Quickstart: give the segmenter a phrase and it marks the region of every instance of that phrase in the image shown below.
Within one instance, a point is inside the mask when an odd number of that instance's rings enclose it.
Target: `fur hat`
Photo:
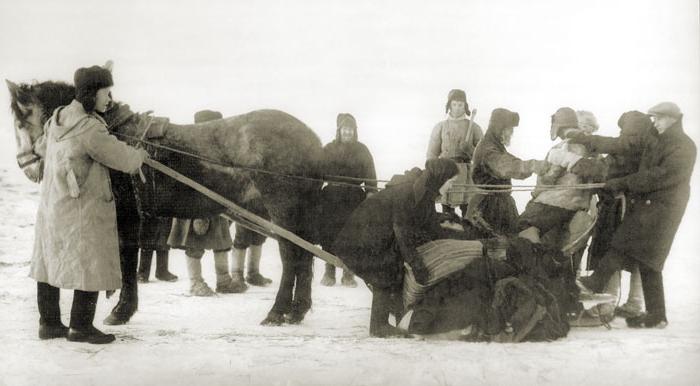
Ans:
[[[194,118],[194,122],[196,123],[200,123],[213,120],[222,119],[223,117],[222,113],[217,111],[209,110],[203,110],[195,113]]]
[[[113,84],[112,73],[107,69],[96,65],[90,67],[80,68],[74,73],[75,99],[82,104],[86,112],[90,112],[94,111],[96,94],[99,89],[112,86]]]
[[[561,129],[568,128],[578,128],[578,121],[576,113],[574,110],[568,107],[562,107],[557,110],[554,115],[551,116],[551,120],[550,137],[552,141],[557,138]]]
[[[617,123],[621,130],[621,136],[634,136],[643,135],[649,132],[654,125],[648,115],[638,111],[628,111],[621,115]]]
[[[675,118],[679,118],[683,115],[680,109],[675,103],[671,102],[662,102],[652,107],[648,111],[648,115],[658,115],[669,116]]]
[[[508,127],[515,127],[519,125],[519,115],[517,112],[513,112],[504,108],[497,108],[492,111],[487,131],[492,132],[497,135],[500,135],[503,130]]]
[[[339,113],[337,116],[337,129],[339,129],[344,126],[354,128],[352,129],[357,129],[357,124],[355,119],[354,116],[348,113]]]
[[[466,115],[469,116],[471,114],[469,106],[466,99],[466,94],[464,90],[458,89],[452,89],[448,94],[448,96],[445,109],[446,114],[450,109],[450,105],[451,101],[461,101],[465,103],[465,107]]]
[[[577,117],[579,124],[579,129],[580,129],[588,134],[591,134],[595,132],[599,129],[599,125],[597,119],[593,113],[589,111],[581,110],[576,111]]]

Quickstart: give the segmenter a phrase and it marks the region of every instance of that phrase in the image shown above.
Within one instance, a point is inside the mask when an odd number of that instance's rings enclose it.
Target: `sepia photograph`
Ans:
[[[0,223],[0,386],[81,385],[286,385],[699,385],[700,361],[700,176],[695,168],[700,132],[700,0],[582,0],[294,1],[159,0],[89,1],[0,0]]]

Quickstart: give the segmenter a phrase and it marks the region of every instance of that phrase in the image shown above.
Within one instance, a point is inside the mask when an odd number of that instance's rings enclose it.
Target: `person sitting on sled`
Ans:
[[[561,139],[548,153],[546,161],[553,165],[544,176],[539,176],[537,182],[538,188],[533,193],[533,198],[527,205],[525,211],[518,217],[516,228],[519,233],[533,241],[539,242],[540,238],[552,230],[561,229],[572,220],[577,211],[586,210],[590,207],[591,196],[592,192],[588,189],[567,188],[563,189],[547,189],[548,185],[569,186],[576,185],[589,181],[602,180],[606,172],[603,163],[594,159],[586,158],[588,154],[584,146],[570,143],[565,137],[572,132],[579,132],[577,114],[572,108],[562,107],[556,111],[552,118],[550,134],[552,140]],[[557,241],[549,241],[556,244]]]

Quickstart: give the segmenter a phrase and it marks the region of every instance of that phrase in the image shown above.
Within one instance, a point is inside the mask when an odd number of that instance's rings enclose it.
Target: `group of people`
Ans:
[[[683,131],[681,110],[669,101],[653,107],[647,113],[627,112],[619,119],[620,137],[609,138],[593,135],[598,125],[592,113],[564,107],[553,113],[550,134],[557,142],[543,160],[523,160],[507,151],[515,128],[519,125],[519,114],[500,107],[492,112],[486,133],[471,119],[465,91],[455,89],[448,93],[445,119],[433,127],[424,170],[416,168],[394,178],[382,189],[378,189],[374,163],[369,149],[358,140],[357,123],[352,114],[338,114],[336,138],[324,148],[327,184],[321,190],[319,241],[323,249],[339,256],[349,269],[343,272],[341,285],[355,287],[354,273],[365,281],[373,293],[369,333],[378,336],[392,336],[399,332],[388,321],[389,314],[405,315],[407,286],[413,285],[426,290],[483,253],[488,239],[516,239],[560,249],[569,224],[578,212],[590,210],[593,194],[600,196],[600,212],[588,258],[595,274],[579,279],[582,296],[603,291],[622,268],[635,272],[628,308],[622,307],[630,327],[653,327],[667,324],[661,271],[689,197],[689,182],[696,156],[695,145]],[[46,126],[46,136],[34,152],[45,161],[30,276],[36,280],[40,319],[39,338],[65,337],[72,342],[109,343],[115,338],[93,327],[98,290],[115,290],[121,285],[115,210],[107,168],[136,174],[149,154],[111,137],[101,116],[111,101],[112,72],[95,65],[75,72],[76,96],[71,104],[55,110]],[[266,237],[237,224],[233,241],[229,230],[231,223],[222,217],[198,219],[161,219],[144,216],[141,223],[141,260],[137,274],[141,282],[148,282],[154,250],[156,254],[156,278],[167,281],[178,280],[168,269],[168,248],[185,249],[192,296],[210,296],[215,293],[202,278],[201,260],[205,250],[213,250],[217,293],[242,293],[248,284],[264,286],[273,282],[260,273],[261,246]],[[536,173],[538,186],[524,212],[520,215],[510,194],[511,179],[524,179]],[[69,328],[60,321],[59,288],[75,289]],[[437,213],[435,203],[455,189],[457,179],[470,188],[458,203],[443,199],[443,216]],[[335,267],[327,263],[321,284],[329,286],[336,284]],[[205,110],[195,114],[195,123],[222,118],[219,112]],[[448,229],[443,220],[460,221],[454,209],[458,205],[466,228]],[[249,211],[261,215],[266,209],[254,200],[246,204]],[[617,196],[628,197],[624,216]],[[640,284],[647,312],[641,313]],[[593,190],[587,183],[598,182],[603,189]],[[461,245],[440,241],[460,239]]]

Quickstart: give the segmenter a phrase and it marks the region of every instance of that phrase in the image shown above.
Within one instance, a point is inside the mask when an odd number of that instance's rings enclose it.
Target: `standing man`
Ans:
[[[682,125],[682,114],[676,103],[664,102],[652,107],[648,112],[654,122],[655,131],[648,135],[636,138],[610,138],[595,136],[578,136],[571,140],[585,145],[593,152],[612,154],[626,154],[637,146],[642,146],[642,153],[638,172],[607,180],[604,188],[614,192],[625,192],[630,198],[628,212],[615,232],[609,248],[599,263],[593,275],[579,279],[583,292],[602,292],[609,278],[622,267],[626,259],[633,259],[639,266],[647,313],[626,319],[629,327],[665,327],[667,323],[662,274],[662,270],[688,202],[690,190],[689,184],[696,157],[696,145],[684,132]]]
[[[468,184],[471,180],[468,166],[472,159],[476,147],[483,136],[482,129],[474,122],[469,119],[470,112],[465,93],[462,89],[453,89],[448,94],[448,98],[445,108],[447,114],[446,119],[440,122],[433,128],[427,152],[427,159],[447,158],[456,162],[460,169],[460,177],[465,179]],[[447,202],[441,206],[445,213],[454,213],[454,209]],[[466,212],[467,205],[459,205],[463,216]]]
[[[376,192],[377,181],[373,158],[368,148],[362,143],[358,141],[357,123],[353,115],[346,113],[339,113],[336,120],[337,125],[336,138],[324,147],[325,167],[325,173],[330,182],[322,189],[321,198],[322,214],[320,220],[321,225],[319,229],[321,245],[324,250],[331,250],[334,241],[355,209],[364,201],[367,196]],[[335,266],[326,262],[326,269],[320,284],[327,286],[332,286],[336,284]],[[342,285],[348,287],[358,286],[351,271],[344,270],[341,280]]]

